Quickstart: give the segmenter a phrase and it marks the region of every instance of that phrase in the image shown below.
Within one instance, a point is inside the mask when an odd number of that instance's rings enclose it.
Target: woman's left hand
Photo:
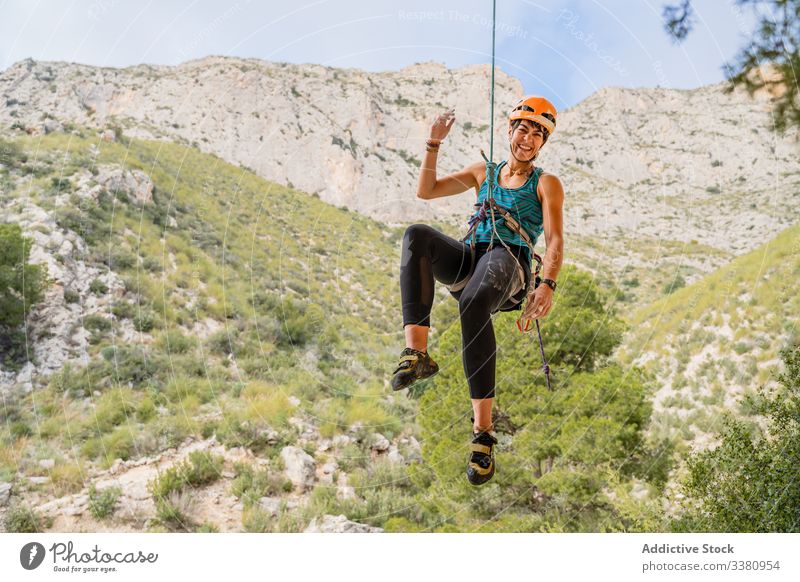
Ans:
[[[539,319],[543,318],[550,312],[552,305],[553,290],[548,285],[540,284],[528,298],[527,304],[520,319],[523,320]]]

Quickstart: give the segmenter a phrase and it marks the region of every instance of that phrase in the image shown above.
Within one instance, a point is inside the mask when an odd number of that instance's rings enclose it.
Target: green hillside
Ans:
[[[71,134],[16,139],[18,154],[13,172],[3,172],[3,203],[11,208],[24,196],[54,214],[59,225],[79,233],[90,246],[86,262],[121,275],[126,291],[114,299],[108,312],[84,318],[83,325],[90,333],[89,364],[86,368],[66,367],[43,388],[4,406],[0,475],[43,474],[37,459],[56,458],[52,487],[56,494],[81,488],[88,463],[106,467],[116,458],[138,458],[175,445],[188,435],[216,436],[227,446],[244,445],[265,454],[275,454],[279,445],[294,442],[300,430],[288,422],[290,415],[307,418],[325,438],[359,425],[364,434],[380,432],[389,438],[414,425],[409,401],[385,397],[385,379],[401,346],[397,269],[401,231],[329,205],[312,196],[269,183],[251,173],[193,149],[162,142],[105,143]],[[144,171],[154,182],[154,202],[142,205],[112,192],[101,192],[96,202],[78,197],[75,191],[82,172],[94,174],[105,164]],[[121,341],[120,330],[126,322],[142,334],[137,342]],[[368,462],[368,448],[350,452],[356,467]],[[279,431],[278,445],[266,443],[267,429]],[[76,301],[75,290],[64,288],[66,302]],[[97,296],[107,293],[100,281],[91,287]],[[58,197],[68,194],[68,202],[57,206]],[[214,330],[205,336],[194,327]]]
[[[645,368],[653,373],[665,387],[658,401],[666,412],[655,421],[665,430],[679,430],[685,440],[718,429],[721,409],[737,409],[737,395],[751,393],[774,377],[780,350],[799,341],[800,301],[795,288],[800,274],[800,226],[793,226],[750,253],[736,258],[727,265],[695,283],[677,291],[639,310],[630,318],[632,330],[619,353],[622,362],[642,361]]]
[[[242,503],[241,528],[247,531],[301,531],[314,518],[328,513],[393,531],[653,531],[667,527],[661,499],[674,461],[673,440],[713,430],[715,410],[735,405],[735,386],[750,387],[769,378],[769,366],[794,333],[799,304],[791,289],[800,269],[797,228],[695,284],[677,291],[630,317],[613,309],[620,292],[606,280],[565,266],[553,313],[542,325],[556,390],[547,391],[539,367],[538,343],[516,331],[511,313],[498,316],[498,476],[480,491],[467,487],[463,471],[469,432],[469,402],[461,368],[458,308],[442,288],[434,306],[432,348],[443,372],[408,395],[391,393],[386,382],[403,342],[397,277],[402,229],[389,227],[297,191],[265,181],[249,171],[175,143],[119,139],[110,143],[78,133],[25,137],[0,143],[0,203],[11,213],[31,201],[87,243],[86,264],[119,277],[123,288],[111,290],[101,278],[91,281],[89,296],[67,283],[59,290],[65,304],[100,302],[108,308],[84,317],[74,332],[88,334],[88,366],[68,365],[48,379],[34,378],[34,391],[5,396],[0,415],[0,480],[14,482],[15,496],[46,499],[84,491],[94,475],[120,459],[142,459],[194,439],[214,437],[229,449],[243,446],[270,466],[236,464],[228,491]],[[181,506],[171,495],[212,482],[224,471],[217,457],[197,455],[149,484],[158,513],[146,526],[154,530],[213,531],[214,526],[181,518]],[[335,462],[335,477],[345,474],[354,495],[341,498],[335,486],[318,481],[311,492],[297,493],[283,475],[282,448],[298,445],[318,463]],[[154,182],[152,201],[139,201],[120,191],[95,190],[108,168],[142,171]],[[391,462],[372,447],[378,432],[392,442],[404,462]],[[279,515],[271,517],[257,503],[264,496],[282,497]],[[670,268],[664,267],[642,286],[649,293],[661,286]],[[613,356],[626,328],[625,318],[632,324],[619,358]],[[670,394],[652,393],[666,375],[670,377]],[[343,449],[320,442],[347,435]],[[644,362],[647,374],[632,364],[645,352],[653,352]],[[75,261],[47,248],[59,265]],[[587,259],[597,250],[578,241]],[[290,512],[287,498],[304,501]],[[421,452],[410,445],[413,436],[421,441]],[[46,221],[33,228],[46,235]]]

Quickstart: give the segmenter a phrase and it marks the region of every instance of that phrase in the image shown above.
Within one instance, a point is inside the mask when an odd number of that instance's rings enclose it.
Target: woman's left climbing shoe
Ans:
[[[394,391],[401,390],[410,386],[417,381],[434,376],[439,370],[439,366],[430,356],[426,351],[422,352],[411,348],[406,348],[402,351],[400,361],[397,368],[393,373],[391,384]]]
[[[485,483],[493,477],[495,469],[493,446],[497,444],[497,440],[488,432],[475,433],[471,445],[471,454],[467,470],[467,476],[470,483],[477,486]]]

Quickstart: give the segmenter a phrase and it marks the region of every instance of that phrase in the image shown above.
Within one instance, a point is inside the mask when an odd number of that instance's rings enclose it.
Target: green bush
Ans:
[[[113,326],[112,322],[107,318],[97,314],[85,316],[83,322],[84,328],[88,330],[88,331],[102,333],[110,330]]]
[[[134,436],[130,428],[126,426],[122,426],[116,428],[113,432],[89,439],[81,446],[81,451],[86,457],[101,460],[103,466],[110,466],[115,459],[129,460],[135,451]]]
[[[686,286],[686,282],[684,278],[679,274],[673,278],[666,283],[665,284],[662,290],[663,294],[667,295],[676,291]]]
[[[102,519],[111,515],[114,511],[115,506],[122,492],[121,488],[117,487],[109,487],[98,491],[93,483],[89,488],[88,494],[89,500],[89,508],[93,517],[97,519]]]
[[[163,269],[161,260],[155,257],[148,256],[143,259],[142,265],[144,269],[152,273],[161,273]]]
[[[8,533],[42,533],[49,525],[49,520],[41,516],[34,510],[27,505],[17,504],[10,507],[5,516],[5,528]]]
[[[67,304],[73,304],[78,303],[80,299],[80,294],[76,291],[71,289],[65,288],[63,294],[64,299]]]
[[[105,264],[111,269],[118,271],[131,268],[137,265],[137,256],[125,250],[117,249],[119,250],[114,250],[106,256],[103,262]]]
[[[132,319],[135,314],[135,306],[129,302],[124,300],[119,300],[114,303],[111,310],[112,314],[119,319]]]
[[[19,328],[32,309],[44,296],[44,292],[47,282],[42,266],[28,264],[32,241],[22,236],[22,230],[18,224],[0,224],[0,365],[13,371],[19,369],[28,358],[30,351],[26,348],[27,336]]]
[[[69,180],[65,178],[61,177],[51,177],[51,190],[56,193],[68,193],[73,190],[73,186]]]
[[[103,295],[109,292],[108,286],[100,279],[98,278],[93,280],[90,284],[89,288],[90,292],[96,295]]]
[[[234,353],[234,349],[237,343],[239,332],[235,329],[226,330],[228,329],[215,332],[209,339],[207,344],[210,351],[216,354],[225,356]]]
[[[12,437],[16,439],[24,437],[31,436],[33,432],[30,426],[26,422],[19,420],[12,423],[9,428],[9,431]]]
[[[136,331],[147,333],[153,330],[155,326],[156,319],[153,313],[149,311],[140,311],[133,319],[133,325]]]
[[[31,246],[31,241],[23,236],[20,226],[15,224],[0,224],[0,328],[4,327],[12,329],[21,325],[33,306],[42,299],[45,285],[45,275],[41,266],[28,264]],[[2,334],[0,334],[0,355],[7,346],[3,345]]]
[[[720,443],[716,448],[695,454],[688,461],[689,474],[682,484],[684,496],[683,513],[672,525],[678,531],[743,532],[799,532],[798,511],[800,502],[800,413],[800,347],[794,346],[781,352],[785,370],[779,377],[780,386],[773,391],[761,388],[756,396],[745,396],[745,406],[761,417],[763,424],[727,416],[718,437]]]
[[[193,502],[192,497],[184,491],[176,491],[168,494],[167,496],[155,499],[157,521],[167,528],[172,531],[192,531],[195,526],[189,515]]]
[[[249,508],[257,504],[259,499],[263,497],[278,495],[285,490],[286,480],[280,474],[272,473],[266,468],[256,469],[251,465],[244,463],[236,463],[234,467],[236,476],[231,485],[231,494],[240,499],[245,507]]]
[[[13,168],[18,167],[27,161],[27,157],[22,150],[19,145],[13,142],[0,138],[0,164],[9,168]]]
[[[198,486],[207,484],[217,480],[220,476],[224,460],[221,456],[216,455],[203,451],[196,451],[189,454],[187,460],[181,462],[161,473],[148,484],[148,489],[156,499],[164,499],[173,493],[180,493],[187,486]]]
[[[184,354],[189,352],[196,346],[196,341],[194,338],[185,336],[179,330],[170,330],[161,334],[157,341],[157,345],[163,352],[171,354]]]
[[[274,518],[263,510],[256,507],[251,508],[246,508],[242,513],[242,522],[243,530],[247,533],[270,533],[274,531]]]
[[[96,372],[99,376],[110,378],[116,383],[125,385],[138,386],[143,385],[161,374],[165,375],[169,370],[169,363],[163,354],[151,352],[138,346],[125,346],[110,346],[102,351],[105,362],[90,366],[90,370]]]

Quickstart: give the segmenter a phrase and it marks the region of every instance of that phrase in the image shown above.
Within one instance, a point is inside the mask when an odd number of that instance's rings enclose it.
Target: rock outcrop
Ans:
[[[325,515],[318,519],[314,518],[305,530],[305,533],[378,533],[383,532],[383,528],[378,528],[348,520],[346,516],[342,515],[335,516],[331,515]]]

